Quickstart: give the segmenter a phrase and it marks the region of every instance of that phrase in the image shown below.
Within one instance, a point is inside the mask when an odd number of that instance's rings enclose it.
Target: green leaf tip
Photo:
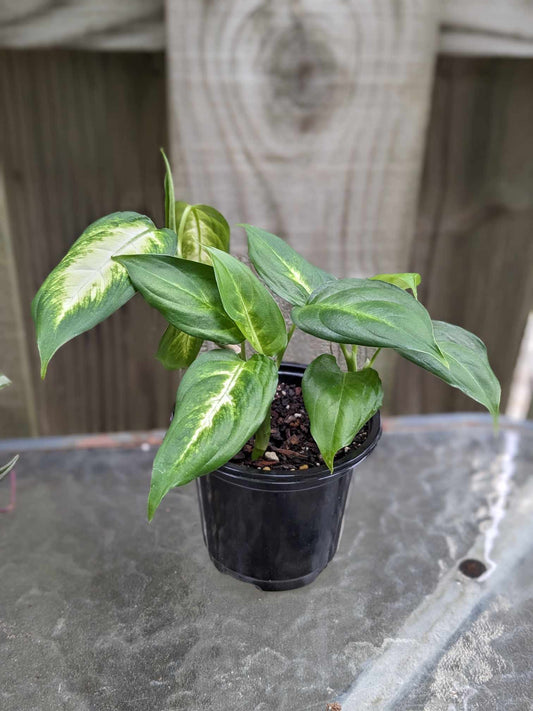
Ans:
[[[149,523],[153,520],[155,514],[162,500],[171,487],[168,487],[165,492],[164,487],[158,486],[157,474],[165,474],[161,470],[157,470],[154,468],[152,476],[152,482],[150,488],[147,504],[147,519]]]
[[[46,377],[49,360],[45,361],[41,360],[41,365],[40,376],[43,381]]]
[[[175,199],[175,192],[173,178],[170,164],[166,154],[163,148],[159,148],[162,154],[165,166],[164,190],[165,198],[165,222],[166,226],[176,232]]]

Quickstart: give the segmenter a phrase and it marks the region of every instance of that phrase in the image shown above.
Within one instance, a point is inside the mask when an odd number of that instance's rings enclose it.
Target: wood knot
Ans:
[[[268,105],[271,118],[276,122],[294,122],[297,130],[303,132],[312,130],[323,116],[328,116],[334,101],[332,95],[339,84],[337,63],[325,33],[309,26],[301,19],[297,19],[289,26],[281,30],[271,46],[270,57],[267,67],[271,88]]]

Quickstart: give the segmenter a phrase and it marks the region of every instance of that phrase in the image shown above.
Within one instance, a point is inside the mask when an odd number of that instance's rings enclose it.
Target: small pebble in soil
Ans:
[[[271,434],[269,446],[263,457],[252,462],[253,438],[231,459],[235,463],[250,466],[263,471],[291,471],[311,469],[318,466],[324,466],[324,462],[316,444],[311,436],[309,418],[305,409],[301,387],[285,383],[279,383],[271,409]],[[356,436],[351,444],[340,451],[337,457],[356,451],[366,439],[369,428],[366,424]]]

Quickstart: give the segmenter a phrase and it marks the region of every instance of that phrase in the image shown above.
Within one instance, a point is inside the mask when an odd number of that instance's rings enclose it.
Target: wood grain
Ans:
[[[65,47],[98,50],[161,50],[165,42],[163,0],[84,0],[9,0],[0,4],[0,47],[23,48]]]
[[[164,0],[48,0],[5,0],[0,5],[0,47],[21,48],[67,47],[94,50],[157,51],[166,48]],[[440,25],[439,52],[444,54],[467,55],[533,56],[533,8],[529,0],[444,0],[440,6],[439,15]],[[382,13],[380,2],[375,2],[377,12]],[[178,5],[182,0],[168,0]]]
[[[65,345],[52,360],[46,380],[40,381],[29,304],[41,282],[88,223],[104,214],[125,208],[151,215],[161,224],[163,218],[162,187],[163,171],[158,147],[166,144],[165,95],[163,57],[148,54],[120,55],[60,51],[0,52],[0,92],[4,125],[0,143],[23,312],[31,351],[33,385],[36,395],[40,434],[151,428],[166,425],[176,389],[175,377],[163,370],[154,357],[164,322],[137,297],[103,324]]]
[[[531,136],[533,121],[533,62],[508,59],[476,59],[442,58],[438,63],[416,235],[410,267],[423,273],[421,297],[434,318],[454,322],[476,333],[485,341],[494,370],[502,382],[504,409],[528,313],[533,306],[533,143]],[[402,362],[398,372],[392,406],[394,412],[428,412],[478,409],[475,403],[409,364]]]
[[[172,151],[176,165],[182,166],[180,192],[187,200],[213,203],[231,222],[251,222],[283,237],[312,262],[338,275],[355,276],[402,270],[408,265],[413,230],[419,174],[422,160],[437,28],[436,3],[389,0],[384,2],[331,0],[326,6],[317,0],[271,3],[237,0],[215,3],[193,0],[167,3],[169,91]],[[241,230],[233,244],[237,252],[245,250]],[[301,354],[303,346],[296,339],[295,346]]]
[[[444,54],[490,56],[533,56],[533,5],[530,0],[445,0],[441,6],[439,51]]]
[[[10,387],[2,390],[0,394],[0,437],[21,436],[29,436],[37,434],[37,426],[33,384],[31,379],[25,323],[21,305],[21,297],[19,289],[19,277],[13,249],[13,235],[10,224],[9,214],[5,191],[3,170],[0,164],[0,283],[1,287],[0,310],[0,372],[9,377],[13,383]]]

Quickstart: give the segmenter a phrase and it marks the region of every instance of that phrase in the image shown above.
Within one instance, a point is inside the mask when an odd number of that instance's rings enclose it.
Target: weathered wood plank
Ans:
[[[238,0],[216,3],[194,0],[167,3],[169,91],[172,151],[176,165],[183,166],[178,184],[185,199],[213,203],[233,222],[249,221],[281,235],[313,262],[338,275],[353,276],[404,269],[408,264],[429,100],[437,27],[436,3],[393,0],[377,3],[371,1],[329,2],[326,6],[317,0],[268,4]],[[242,230],[234,244],[236,251],[244,251]],[[296,339],[295,346],[301,358],[303,345]]]
[[[529,315],[527,321],[511,382],[509,397],[507,402],[506,415],[515,419],[531,418],[533,411],[533,310]]]
[[[0,437],[37,435],[37,420],[32,380],[31,379],[25,325],[20,301],[19,282],[12,243],[13,235],[10,225],[8,207],[5,192],[3,171],[0,165],[0,286],[1,290],[0,305],[0,371],[11,379],[12,385],[0,393]]]
[[[504,409],[528,313],[533,306],[533,143],[530,136],[533,123],[533,62],[508,59],[447,59],[439,60],[434,93],[416,239],[410,266],[423,274],[421,297],[435,318],[457,323],[476,333],[486,342],[492,364],[502,383]],[[428,412],[437,410],[473,410],[476,406],[470,400],[409,364],[402,362],[395,385],[393,412]]]
[[[57,1],[35,0],[28,4],[15,0],[7,0],[0,5],[0,47],[19,48],[70,47],[98,50],[156,51],[164,50],[166,45],[163,8],[164,0],[76,0]],[[533,8],[528,0],[445,0],[441,5],[439,51],[444,54],[463,55],[533,56]]]
[[[162,164],[158,148],[166,143],[164,64],[162,56],[90,53],[59,51],[13,52],[0,52],[0,87],[3,127],[0,140],[23,312],[31,350],[33,384],[37,398],[40,434],[151,428],[166,425],[176,389],[175,376],[167,374],[153,356],[165,323],[137,297],[102,325],[65,345],[53,359],[45,382],[40,381],[30,313],[30,301],[43,279],[89,222],[107,213],[125,208],[147,213],[162,223]]]
[[[161,50],[165,45],[163,0],[43,0],[35,0],[29,3],[10,0],[0,5],[0,47],[13,48],[73,47],[97,50]]]
[[[533,56],[533,4],[528,0],[445,0],[442,5],[439,51],[444,54],[479,55],[492,56],[496,55],[507,56]]]

